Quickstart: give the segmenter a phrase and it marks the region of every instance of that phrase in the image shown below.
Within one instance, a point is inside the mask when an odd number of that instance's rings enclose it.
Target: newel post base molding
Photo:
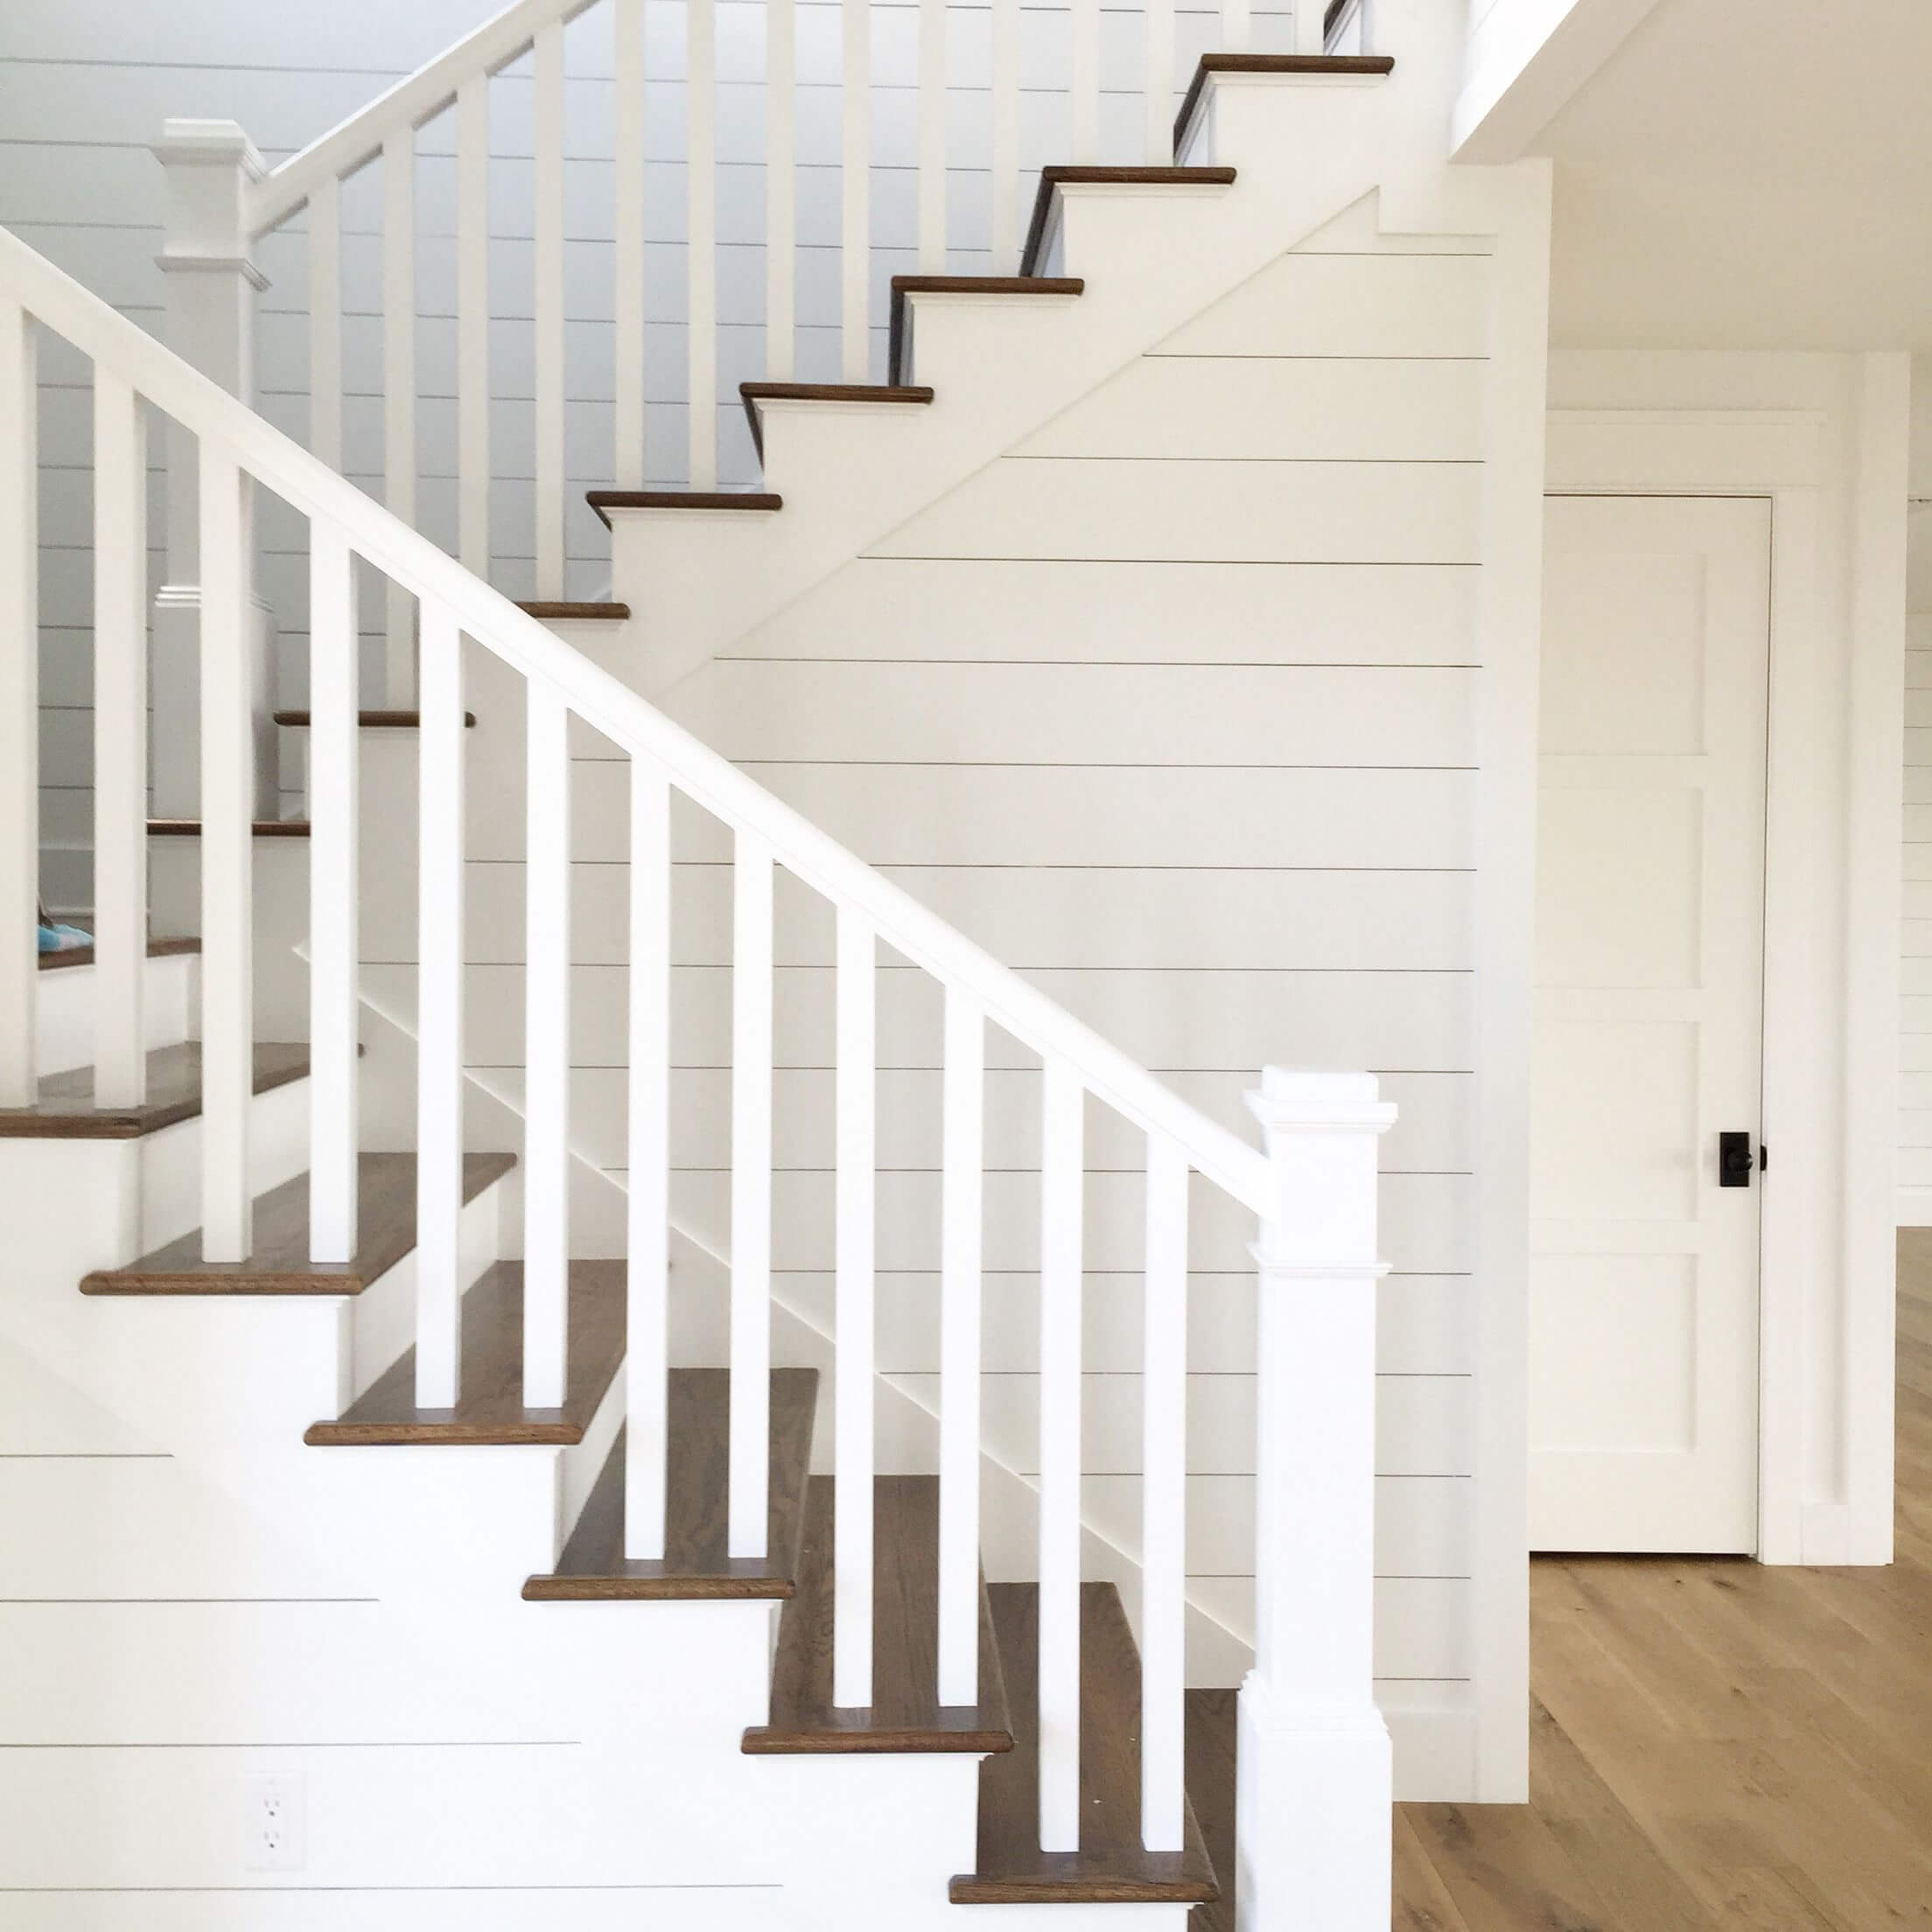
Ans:
[[[1276,1178],[1276,1200],[1255,1251],[1258,1270],[1256,1666],[1240,1691],[1237,1918],[1242,1932],[1384,1932],[1390,1916],[1391,1746],[1373,1697],[1376,1310],[1377,1140],[1396,1118],[1372,1075],[1269,1068],[1249,1103],[1261,1123]]]

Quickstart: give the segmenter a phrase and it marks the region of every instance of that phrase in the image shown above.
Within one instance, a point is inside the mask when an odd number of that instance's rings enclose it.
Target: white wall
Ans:
[[[1932,358],[1914,361],[1911,494],[1914,504],[1908,517],[1908,645],[1905,672],[1904,799],[1901,857],[1904,903],[1900,949],[1900,1101],[1898,1158],[1898,1220],[1900,1226],[1932,1226]]]

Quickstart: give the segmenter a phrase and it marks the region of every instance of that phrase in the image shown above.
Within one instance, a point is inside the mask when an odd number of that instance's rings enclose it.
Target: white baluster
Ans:
[[[693,491],[714,490],[718,481],[716,235],[718,191],[715,132],[716,25],[714,0],[687,0],[688,137],[688,299],[689,483]]]
[[[613,485],[620,489],[640,490],[645,481],[646,404],[644,388],[645,346],[645,50],[643,0],[616,0],[613,29],[615,98],[613,217],[615,232],[613,366],[614,429]]]
[[[795,0],[766,0],[766,374],[772,381],[789,381],[794,368],[795,282],[795,163],[794,159]]]
[[[876,1040],[874,930],[863,915],[842,905],[837,914],[836,990],[836,1102],[835,1464],[836,1474],[833,1703],[837,1707],[867,1707],[872,1702],[873,1560]]]
[[[487,575],[490,565],[491,398],[489,257],[490,94],[488,76],[476,75],[458,90],[457,114],[457,349],[458,555],[466,566],[477,574]]]
[[[529,1408],[559,1408],[564,1401],[568,1356],[570,1011],[570,780],[567,706],[556,688],[534,678],[528,685],[526,908],[526,1095],[523,1173],[524,1224],[523,1393]]]
[[[1294,44],[1293,52],[1298,55],[1320,55],[1324,49],[1326,0],[1295,0],[1292,24]]]
[[[1179,1143],[1157,1134],[1149,1139],[1146,1173],[1143,1390],[1143,1581],[1141,1614],[1142,1690],[1141,1743],[1143,1844],[1150,1852],[1178,1852],[1183,1849],[1185,1681],[1185,1546],[1188,1164]]]
[[[1081,1626],[1082,1327],[1084,1089],[1071,1064],[1050,1056],[1044,1065],[1042,1110],[1040,1422],[1039,1757],[1040,1845],[1046,1852],[1077,1852],[1080,1840],[1079,1788]]]
[[[94,371],[94,919],[95,977],[94,1092],[97,1105],[136,1105],[146,1098],[146,1060],[144,1015],[144,966],[147,936],[147,743],[148,736],[146,426],[143,405],[126,382],[98,363]]]
[[[984,1020],[979,1007],[954,987],[946,989],[943,1030],[939,1582],[938,1590],[938,1699],[942,1705],[971,1705],[978,1701],[980,1378],[981,1371]]]
[[[534,224],[536,587],[538,598],[560,601],[565,595],[564,517],[564,24],[557,19],[541,29],[536,37],[534,74],[535,220]]]
[[[1250,0],[1222,0],[1221,20],[1222,24],[1220,52],[1246,52],[1250,37]],[[1315,4],[1320,5],[1322,0],[1314,0]]]
[[[421,610],[421,723],[419,733],[419,842],[417,1088],[416,1404],[424,1408],[453,1408],[459,1392],[461,1298],[458,1235],[463,1166],[464,793],[464,684],[460,634],[449,610],[427,601]]]
[[[920,274],[943,274],[947,266],[946,85],[947,62],[947,0],[919,0],[918,139],[918,265]]]
[[[248,1119],[252,1091],[252,835],[256,783],[250,641],[253,621],[244,530],[243,483],[232,455],[202,439],[199,457],[201,803],[201,1116],[203,1258],[210,1262],[243,1261],[252,1250],[252,1209],[248,1159]]]
[[[993,274],[1003,275],[1016,272],[1021,214],[1018,177],[1018,0],[992,0],[990,155],[991,206],[990,240]]]
[[[403,130],[384,143],[382,167],[383,232],[382,242],[385,503],[394,514],[412,526],[416,519],[416,467],[415,144],[414,130]],[[391,708],[409,708],[416,680],[412,627],[416,611],[409,593],[392,580],[386,590],[385,704]]]
[[[0,1106],[27,1107],[36,1101],[35,1014],[38,978],[38,399],[34,327],[18,304],[0,296]]]
[[[773,858],[767,844],[742,830],[737,836],[733,874],[731,1364],[728,1545],[731,1557],[761,1558],[766,1553],[769,1434],[773,1003]]]
[[[317,519],[312,522],[310,553],[310,732],[309,736],[311,1080],[310,1259],[319,1264],[346,1264],[357,1246],[359,825],[358,640],[353,558],[342,531]]]
[[[670,842],[669,789],[662,773],[634,755],[631,761],[630,937],[626,1416],[625,1555],[631,1559],[662,1560],[665,1540],[667,1430]]]
[[[1166,165],[1173,162],[1175,40],[1173,0],[1147,0],[1145,13],[1144,158],[1149,165]]]
[[[1276,1181],[1276,1210],[1262,1227],[1256,1375],[1256,1661],[1241,1690],[1239,1714],[1239,1922],[1254,1927],[1298,1922],[1341,1932],[1382,1932],[1390,1924],[1391,1765],[1389,1733],[1373,1700],[1376,1335],[1376,1143],[1396,1110],[1379,1102],[1373,1075],[1268,1069],[1250,1103],[1263,1124]]]
[[[1070,77],[1071,154],[1074,164],[1093,164],[1099,161],[1100,45],[1100,0],[1071,0],[1070,15],[1071,48]]]
[[[841,186],[842,381],[856,384],[866,382],[870,367],[869,312],[870,241],[870,0],[842,0],[843,41]]]
[[[318,459],[339,470],[342,467],[342,340],[340,199],[339,182],[332,177],[318,184],[309,198],[307,220],[310,349],[310,450]]]

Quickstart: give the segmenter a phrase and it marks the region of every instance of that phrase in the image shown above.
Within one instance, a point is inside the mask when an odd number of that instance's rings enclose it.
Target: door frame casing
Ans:
[[[1549,421],[1546,494],[1768,498],[1772,508],[1765,902],[1763,1137],[1772,1159],[1761,1202],[1758,1559],[1772,1563],[1882,1563],[1891,1560],[1893,1354],[1892,1181],[1898,1086],[1896,1035],[1904,592],[1904,460],[1910,364],[1899,355],[1802,359],[1847,366],[1844,409],[1552,409]],[[1843,908],[1843,943],[1820,907]]]

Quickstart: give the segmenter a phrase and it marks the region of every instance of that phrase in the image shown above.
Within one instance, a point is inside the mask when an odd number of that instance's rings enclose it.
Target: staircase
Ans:
[[[248,1868],[374,1895],[405,1869],[449,1888],[393,1923],[456,1923],[459,1888],[568,1885],[710,1923],[933,1926],[995,1907],[1003,1922],[1317,1926],[1365,1932],[1387,1922],[1389,1739],[1371,1699],[1376,1139],[1394,1115],[1369,1075],[1258,1072],[1260,1150],[1198,1109],[747,775],[642,692],[667,691],[1401,169],[1400,95],[1372,54],[1221,55],[1204,60],[1170,150],[1130,165],[1050,167],[1015,275],[894,277],[883,382],[746,381],[766,489],[720,492],[696,427],[688,488],[646,488],[631,433],[616,487],[592,492],[613,538],[612,594],[573,602],[563,578],[560,356],[539,353],[538,598],[513,603],[466,488],[459,562],[410,526],[413,480],[382,508],[339,473],[327,328],[310,449],[0,234],[0,640],[31,721],[34,676],[35,356],[83,358],[94,373],[97,946],[0,964],[0,1152],[21,1246],[6,1340],[74,1403],[164,1446],[184,1549],[222,1546],[242,1592],[287,1563],[313,1597],[368,1608],[312,1656],[272,1645],[213,1692],[374,1736],[383,1701],[528,1753],[568,1740],[565,1768],[500,1788],[483,1768],[385,1789],[325,1772],[309,1794],[305,1866],[279,1836]],[[1259,1230],[1255,1668],[1238,1699],[1188,1685],[1186,1368],[1191,1228],[1229,1211]],[[924,1235],[937,1258],[942,1371],[928,1468],[881,1441],[879,1075],[909,970],[929,996],[942,1068],[939,1184]],[[989,1204],[990,1071],[1035,1068],[1040,1181],[1025,1234],[1039,1274],[1041,1381],[1027,1579],[989,1581],[982,1335],[988,1245],[1015,1237],[1005,1195]],[[1082,1278],[1096,1241],[1132,1247],[1144,1279],[1139,1549],[1107,1579],[1083,1509]],[[572,9],[527,1],[266,181],[243,182],[246,227],[304,204],[324,291],[332,241],[318,222],[367,158],[452,102],[473,131],[476,78],[534,46],[541,94]],[[787,964],[825,983],[809,1024],[831,1080],[829,1321],[787,1308],[774,1276],[776,987]],[[200,808],[150,816],[144,550],[147,418],[164,416],[192,554]],[[591,833],[626,878],[620,1003],[626,1140],[620,1194],[587,1152],[571,1085],[573,885]],[[309,576],[310,697],[272,726],[303,746],[304,816],[263,816],[249,595],[256,520],[298,525]],[[729,1070],[730,1187],[722,1229],[675,1198],[673,1029],[691,1023],[680,976],[701,928],[729,966],[705,1018]],[[31,755],[0,778],[0,900],[24,936],[38,853]],[[1135,1225],[1097,1227],[1088,1208],[1097,1144],[1137,1148]],[[522,907],[480,899],[466,844],[497,826],[525,875]],[[388,615],[382,709],[362,706],[358,586],[379,581]],[[610,817],[573,820],[573,763],[587,744],[622,771]],[[521,1013],[470,990],[480,935],[522,969]],[[223,1867],[191,1804],[174,1853],[188,1890]],[[116,1862],[53,1852],[7,1882],[74,1887]],[[679,861],[727,859],[728,900],[681,899]],[[509,1083],[488,1079],[480,1029],[516,1033]],[[219,1654],[182,1664],[183,1708],[229,1666]],[[802,956],[786,895],[808,893],[817,922]]]

